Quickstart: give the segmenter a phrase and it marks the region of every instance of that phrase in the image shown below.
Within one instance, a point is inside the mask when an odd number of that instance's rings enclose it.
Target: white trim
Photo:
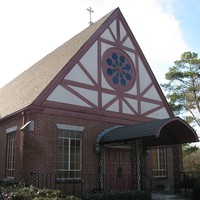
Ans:
[[[154,178],[158,178],[161,177],[159,178],[163,177],[167,177],[167,162],[166,147],[164,146],[158,146],[156,149],[157,164],[157,168],[156,169],[152,169],[153,172],[160,172],[165,174],[163,175],[153,175]],[[163,156],[164,160],[164,168],[161,168],[161,164],[160,159],[163,157],[161,156],[160,158],[160,152],[162,149],[163,153],[162,151],[164,158]]]
[[[67,140],[68,142],[68,156],[66,157],[68,161],[68,166],[63,166],[63,158],[59,159],[59,163],[61,160],[61,168],[56,170],[61,173],[61,177],[62,176],[64,172],[70,173],[68,172],[82,172],[82,136],[82,132],[84,129],[84,127],[78,126],[69,125],[61,124],[56,124],[58,129],[58,131],[60,131],[60,130],[59,129],[63,129],[61,131],[63,132],[68,132],[75,131],[75,137],[65,136],[67,137],[63,136],[59,137],[59,133],[58,136],[59,141],[61,139],[62,141]],[[75,157],[79,155],[80,155],[80,164],[78,161],[75,161],[76,165],[75,164],[74,169],[71,169],[71,150],[72,140],[79,141],[80,141],[80,151],[79,153],[76,152],[77,148],[79,145],[77,143],[75,146],[75,150],[74,155]],[[76,176],[78,175],[75,173],[75,177],[77,178],[72,177],[74,178],[69,177],[71,176],[70,174],[65,177],[60,179],[60,177],[57,178],[57,180],[71,180],[75,179],[79,180],[81,179],[81,173],[80,174],[78,178]],[[62,156],[66,149],[63,149],[63,141],[62,144],[61,143],[62,150],[58,149]],[[80,139],[78,135],[77,137],[77,133],[79,135],[80,133],[81,137]],[[79,163],[79,165],[77,168],[77,164]],[[61,151],[63,152],[60,152]]]
[[[6,129],[6,133],[10,133],[16,131],[17,130],[17,126],[16,126]]]
[[[81,133],[84,129],[84,127],[80,126],[69,125],[63,124],[56,124],[58,129],[70,130],[75,131],[81,131]]]

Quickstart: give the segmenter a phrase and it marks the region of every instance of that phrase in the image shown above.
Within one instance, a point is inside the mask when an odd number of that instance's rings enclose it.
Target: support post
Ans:
[[[174,183],[174,192],[176,193],[180,192],[180,178],[179,174],[180,170],[179,163],[180,165],[179,160],[179,146],[176,144],[172,146],[173,158],[173,167]]]
[[[142,141],[140,140],[135,140],[131,145],[131,158],[132,174],[132,189],[136,191],[140,191],[141,189],[141,181],[142,163]]]
[[[100,147],[100,153],[99,157],[100,155],[99,164],[99,189],[101,192],[104,191],[104,162],[105,150],[103,145],[101,146]]]

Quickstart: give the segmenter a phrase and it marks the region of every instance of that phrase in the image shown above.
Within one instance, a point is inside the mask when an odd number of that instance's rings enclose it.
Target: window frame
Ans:
[[[152,151],[156,151],[155,153],[156,155],[155,159],[156,163],[153,163],[154,162],[153,153],[153,152],[152,153],[152,173],[154,178],[167,178],[168,176],[167,171],[168,173],[167,168],[167,151],[166,146],[162,145],[163,146],[158,146],[154,149]],[[154,173],[157,173],[155,172],[160,172],[164,175],[154,175]],[[162,153],[163,157],[162,158],[160,157],[161,155],[160,151],[163,150],[165,151],[163,152]],[[158,167],[154,168],[155,164]],[[161,162],[161,159],[165,161],[163,162]],[[163,165],[165,167],[160,167]]]
[[[12,181],[15,177],[15,166],[16,150],[16,136],[17,126],[16,126],[6,129],[7,138],[6,139],[6,156],[5,174],[5,178],[8,179],[12,179]]]
[[[85,128],[81,126],[77,126],[62,124],[57,124],[58,147],[57,158],[57,181],[66,181],[77,180],[81,180],[82,172],[82,136],[84,129]],[[72,144],[73,141],[75,141],[75,144],[78,140],[79,142],[79,157],[80,155],[79,162],[79,167],[76,166],[77,164],[75,160],[74,164],[74,168],[71,168],[71,155],[72,155],[71,151],[73,147]],[[67,152],[67,168],[64,167],[64,157],[63,157],[65,153],[64,151],[65,145],[63,145],[66,140],[68,145],[67,147],[68,151]],[[59,142],[60,138],[62,140],[61,143],[62,143],[61,148],[62,146],[62,152],[60,152],[59,147]],[[59,132],[61,131],[63,132],[63,136],[59,136]],[[74,154],[76,151],[76,145],[74,145]],[[60,162],[62,166],[60,169],[59,166],[59,162]],[[59,155],[61,155],[61,160],[59,160]],[[69,136],[64,136],[65,133],[69,135]],[[76,136],[72,137],[70,137],[74,134]],[[81,135],[78,137],[79,133]],[[73,155],[76,157],[76,154]]]

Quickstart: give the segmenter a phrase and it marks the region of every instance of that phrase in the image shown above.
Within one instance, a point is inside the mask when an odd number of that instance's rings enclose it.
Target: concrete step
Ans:
[[[152,200],[188,200],[191,198],[185,198],[184,196],[180,195],[164,193],[152,192]]]

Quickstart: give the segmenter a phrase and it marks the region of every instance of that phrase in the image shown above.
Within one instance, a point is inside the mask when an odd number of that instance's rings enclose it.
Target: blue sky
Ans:
[[[199,54],[200,57],[200,38],[199,40],[200,32],[200,1],[198,0],[176,0],[174,3],[173,10],[174,8],[174,14],[176,18],[180,23],[180,27],[182,34],[183,32],[183,37],[185,41],[189,46],[191,49],[191,51],[193,51]]]
[[[189,51],[195,52],[200,55],[200,0],[105,0],[75,0],[71,1],[63,0],[0,0],[0,23],[1,27],[0,38],[0,87],[2,87],[32,65],[69,39],[76,34],[88,26],[89,18],[89,14],[86,9],[91,6],[94,11],[92,17],[92,21],[94,22],[118,6],[122,12],[151,67],[159,83],[165,82],[165,74],[172,65],[175,60],[179,59],[182,52]]]

